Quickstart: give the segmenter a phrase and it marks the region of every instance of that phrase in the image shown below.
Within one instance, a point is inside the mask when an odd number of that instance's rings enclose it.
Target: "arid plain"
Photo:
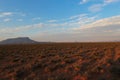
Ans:
[[[14,45],[1,45],[0,48],[0,80],[120,80],[120,43],[114,42],[106,42],[102,43],[58,43],[42,44]]]

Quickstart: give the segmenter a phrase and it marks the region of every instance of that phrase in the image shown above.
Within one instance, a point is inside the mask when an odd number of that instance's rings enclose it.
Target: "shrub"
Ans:
[[[17,71],[16,72],[16,79],[19,80],[24,79],[29,73],[29,71],[23,68],[22,68]]]
[[[113,76],[120,76],[120,66],[116,65],[115,65],[111,67],[110,71]]]

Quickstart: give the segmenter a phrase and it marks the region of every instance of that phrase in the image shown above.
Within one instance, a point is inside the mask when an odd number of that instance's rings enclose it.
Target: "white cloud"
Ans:
[[[31,35],[31,37],[32,37],[37,40],[48,41],[104,41],[108,40],[109,41],[116,40],[120,39],[120,21],[120,15],[111,17],[110,18],[106,18],[98,20],[97,21],[98,16],[90,16],[86,14],[80,14],[82,15],[77,15],[69,17],[66,21],[62,22],[59,20],[55,23],[40,23],[31,25],[21,26],[14,28],[8,28],[10,27],[2,28],[0,30],[0,35],[1,33],[3,37],[4,36],[6,35],[10,37],[10,36],[12,37],[13,35],[20,36],[20,34],[22,34],[21,37],[22,36],[24,32],[24,35]],[[32,30],[35,30],[34,34],[33,34]],[[32,31],[32,34],[31,33]]]
[[[106,5],[112,3],[120,1],[120,0],[104,0],[104,4]]]
[[[88,37],[88,39],[96,41],[105,41],[103,40],[110,41],[119,39],[120,41],[120,36],[119,38],[120,34],[120,16],[113,16],[113,17],[102,19],[96,21],[92,23],[81,26],[78,28],[73,28],[73,31],[79,34],[80,35],[84,35],[79,37],[84,37],[85,41]],[[85,37],[86,35],[86,39]]]
[[[20,22],[24,20],[22,19],[17,19],[17,21],[21,21]]]
[[[81,0],[80,4],[84,4],[88,2],[90,0]]]
[[[82,25],[90,23],[94,21],[95,21],[98,16],[90,16],[87,14],[80,14],[82,15],[78,15],[70,17],[70,21],[66,22],[69,24],[67,25],[72,25],[74,27],[82,26]]]
[[[72,16],[68,19],[71,19],[82,18],[87,16],[87,14],[81,14],[79,15]]]
[[[113,17],[101,19],[89,24],[87,24],[83,26],[81,26],[78,30],[84,29],[88,29],[98,27],[102,27],[114,25],[120,25],[120,16],[113,16]],[[113,27],[114,29],[114,26]],[[120,28],[120,27],[119,26],[119,28]]]
[[[15,13],[12,12],[1,12],[0,15],[0,17],[4,17],[11,16]]]
[[[47,28],[51,28],[54,32],[54,28],[58,28],[61,29],[62,28],[69,29],[74,27],[78,27],[85,24],[92,22],[96,19],[96,16],[89,17],[87,14],[80,14],[82,15],[77,16],[79,15],[72,16],[67,19],[69,20],[63,21],[65,22],[58,20],[52,20],[47,23],[40,23],[31,25],[21,26],[17,27],[19,28],[9,28],[9,27],[2,29],[0,29],[0,33],[5,33],[3,34],[9,33],[13,33],[27,31],[31,31],[32,29]],[[22,19],[17,19],[20,21],[22,21]],[[6,21],[9,21],[9,19],[6,19]],[[55,22],[57,23],[52,23]]]
[[[56,20],[49,20],[47,22],[53,23],[58,21]]]
[[[98,12],[102,10],[102,8],[112,3],[119,2],[120,0],[103,0],[103,2],[101,3],[94,4],[88,8],[89,11],[94,12]]]
[[[25,16],[27,15],[24,13],[20,13],[20,15],[24,17]]]
[[[40,20],[42,18],[38,17],[36,17],[31,20]]]
[[[22,17],[27,15],[21,12],[0,12],[0,17],[1,21],[6,22],[8,22],[12,20],[21,21],[22,21],[24,20],[20,18],[19,20],[19,17]]]
[[[41,23],[37,24],[29,25],[24,26],[20,26],[12,28],[7,27],[5,28],[1,28],[0,30],[0,34],[15,34],[21,32],[19,33],[23,33],[23,32],[31,30],[36,29],[43,27],[43,24]]]
[[[5,22],[8,22],[12,20],[8,18],[7,18],[2,20]]]
[[[35,35],[34,36],[33,38],[37,40],[46,41],[56,41],[60,42],[63,41],[67,42],[70,41],[74,42],[79,41],[77,42],[82,41],[80,42],[89,41],[87,42],[94,41],[92,42],[97,41],[113,41],[120,40],[120,16],[114,16],[112,17],[103,19],[97,20],[94,22],[81,26],[78,27],[80,28],[73,29],[73,32],[69,30],[70,31],[59,33],[51,33],[43,32],[43,34],[42,35],[38,35],[42,33],[40,33]]]
[[[89,7],[89,11],[93,12],[97,12],[102,10],[102,7],[105,5],[101,4],[95,4]]]

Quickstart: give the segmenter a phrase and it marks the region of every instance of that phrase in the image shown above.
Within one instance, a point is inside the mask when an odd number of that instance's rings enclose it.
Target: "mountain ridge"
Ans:
[[[40,42],[38,42],[33,40],[28,37],[19,37],[15,38],[11,38],[4,40],[0,41],[0,44],[35,44]]]

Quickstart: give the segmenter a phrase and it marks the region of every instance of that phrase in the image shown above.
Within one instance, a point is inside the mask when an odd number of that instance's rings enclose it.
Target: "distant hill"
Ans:
[[[33,40],[32,40],[28,37],[20,37],[18,38],[12,38],[1,41],[0,40],[0,44],[30,44],[41,43]]]

